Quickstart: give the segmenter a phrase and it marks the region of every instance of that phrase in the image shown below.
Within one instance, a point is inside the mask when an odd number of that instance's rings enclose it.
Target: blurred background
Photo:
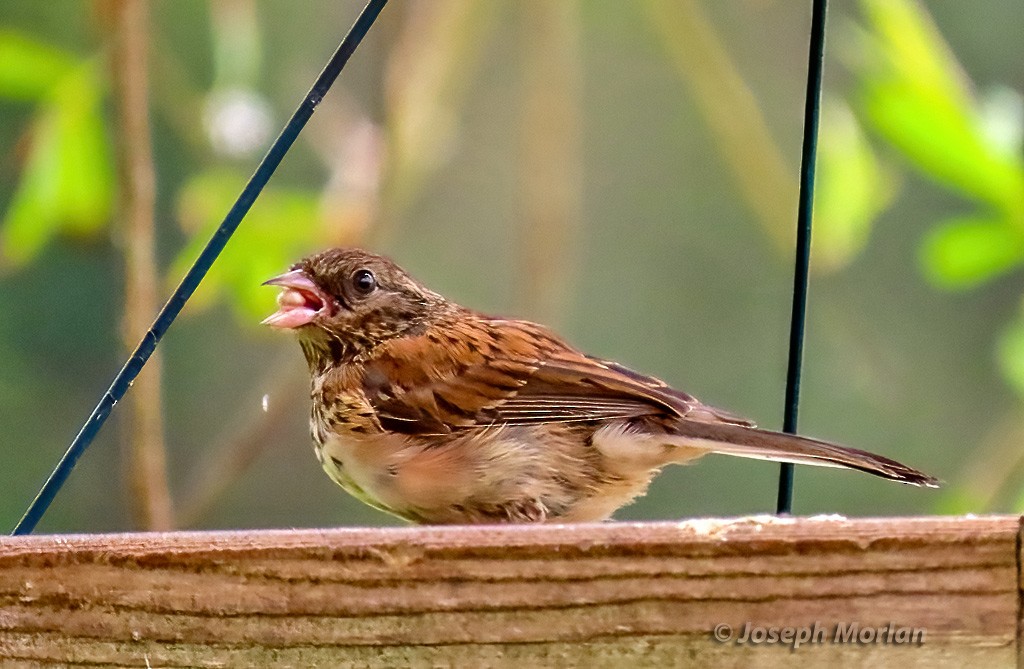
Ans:
[[[258,285],[308,252],[333,245],[360,244],[388,254],[434,289],[477,310],[545,321],[587,352],[621,361],[772,429],[781,426],[810,3],[785,0],[396,0],[391,2],[215,266],[40,525],[41,532],[400,524],[346,496],[321,472],[310,447],[306,366],[293,338],[257,325],[274,308],[275,290]],[[940,491],[908,488],[850,472],[797,468],[794,512],[860,515],[1018,511],[1024,506],[1024,126],[1023,5],[1019,0],[851,0],[832,3],[829,19],[800,432],[895,457],[947,481]],[[361,8],[361,1],[213,0],[7,0],[0,5],[0,432],[3,436],[0,527],[12,527],[196,254]],[[711,456],[694,466],[670,468],[655,480],[648,495],[617,515],[623,519],[667,519],[771,512],[775,505],[778,465]]]

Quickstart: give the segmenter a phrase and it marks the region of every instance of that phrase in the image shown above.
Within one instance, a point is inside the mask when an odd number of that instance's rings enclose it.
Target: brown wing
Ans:
[[[449,328],[393,342],[365,368],[364,391],[383,428],[397,432],[425,436],[484,426],[574,422],[658,416],[750,425],[750,423],[708,406],[654,378],[639,374],[618,364],[593,358],[574,350],[548,330],[528,322],[479,318],[458,320]]]

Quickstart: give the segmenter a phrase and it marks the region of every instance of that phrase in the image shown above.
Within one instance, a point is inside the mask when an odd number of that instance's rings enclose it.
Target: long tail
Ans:
[[[893,460],[871,453],[815,439],[726,423],[709,423],[684,419],[677,422],[673,433],[684,438],[687,444],[707,448],[713,452],[749,458],[831,467],[856,469],[884,478],[916,486],[938,487],[940,480]]]

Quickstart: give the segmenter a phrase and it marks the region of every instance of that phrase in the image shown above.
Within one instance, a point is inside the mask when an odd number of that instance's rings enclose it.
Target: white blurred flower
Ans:
[[[1014,89],[1004,86],[995,86],[985,92],[981,99],[981,112],[984,134],[990,145],[1007,156],[1016,156],[1024,143],[1024,97]]]
[[[264,98],[254,91],[242,89],[227,89],[211,93],[207,100],[204,116],[204,125],[211,144],[217,153],[235,158],[244,157],[265,148],[271,132],[271,116],[270,107]]]

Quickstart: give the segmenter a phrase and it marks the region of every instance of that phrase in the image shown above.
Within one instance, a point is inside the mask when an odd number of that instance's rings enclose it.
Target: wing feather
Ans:
[[[426,436],[492,425],[528,425],[624,419],[658,416],[671,420],[682,418],[749,425],[746,421],[703,404],[688,394],[673,389],[657,378],[642,375],[621,365],[581,354],[544,328],[527,322],[493,320],[465,321],[444,335],[399,341],[367,367],[364,391],[382,426],[396,432]],[[421,372],[397,377],[395,370],[407,369],[413,359]],[[466,347],[465,341],[473,341],[474,347]]]

